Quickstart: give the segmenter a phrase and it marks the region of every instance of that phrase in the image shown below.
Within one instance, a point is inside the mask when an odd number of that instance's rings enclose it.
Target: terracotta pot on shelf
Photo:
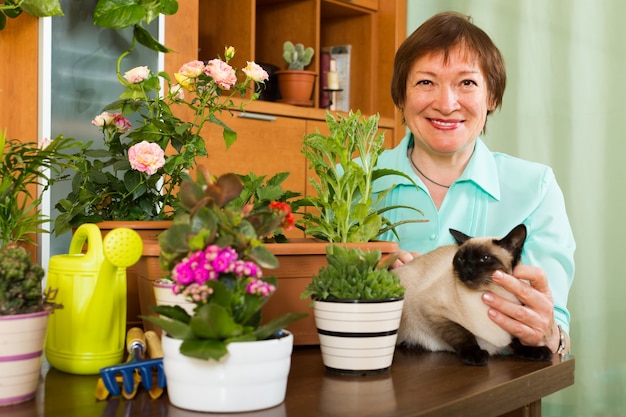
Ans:
[[[276,276],[278,280],[278,289],[263,308],[262,313],[262,321],[266,322],[290,312],[308,312],[308,316],[294,322],[286,328],[294,335],[294,345],[315,345],[320,344],[312,307],[309,307],[310,299],[301,299],[301,295],[307,285],[311,282],[312,276],[317,274],[320,268],[326,265],[326,247],[329,243],[318,239],[308,238],[292,238],[286,243],[272,243],[266,245],[271,252],[278,257],[279,265],[278,269],[263,269],[264,276]],[[398,243],[383,241],[375,241],[363,243],[350,243],[344,244],[350,247],[357,247],[367,250],[380,249],[384,255],[399,251]]]
[[[280,97],[279,102],[300,106],[311,107],[314,105],[314,101],[311,99],[314,88],[317,73],[312,71],[300,70],[279,70],[274,73],[277,78]]]

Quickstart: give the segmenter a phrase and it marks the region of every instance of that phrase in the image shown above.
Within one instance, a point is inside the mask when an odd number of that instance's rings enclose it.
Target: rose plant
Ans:
[[[222,127],[227,148],[236,140],[236,133],[216,116],[235,107],[233,96],[249,97],[249,101],[242,101],[237,108],[242,109],[247,103],[259,98],[254,86],[267,80],[268,74],[255,62],[248,62],[239,81],[237,70],[228,64],[235,54],[234,48],[226,47],[224,59],[216,58],[208,62],[192,61],[182,65],[173,78],[165,72],[154,73],[147,67],[141,66],[122,73],[120,68],[124,53],[119,58],[117,64],[118,79],[124,88],[118,100],[108,105],[92,122],[103,134],[106,149],[92,149],[89,142],[82,148],[76,174],[73,179],[71,192],[55,206],[60,212],[55,221],[55,231],[58,235],[87,222],[95,223],[106,220],[158,220],[171,219],[177,207],[178,199],[176,191],[184,179],[189,178],[188,171],[194,167],[196,158],[207,154],[201,131],[206,123],[214,123]],[[189,121],[183,118],[184,114],[191,114]]]
[[[199,167],[197,181],[184,180],[180,188],[182,212],[177,215],[171,227],[159,235],[161,268],[171,272],[175,293],[184,295],[195,304],[194,314],[190,315],[180,306],[152,306],[161,317],[143,317],[162,328],[169,336],[182,340],[181,354],[196,358],[217,360],[226,354],[228,343],[268,339],[279,330],[307,314],[289,313],[261,326],[261,309],[277,288],[277,277],[264,277],[261,268],[275,268],[279,265],[276,257],[263,245],[264,238],[295,226],[289,204],[277,201],[258,206],[251,202],[242,206],[236,201],[242,192],[243,185],[239,175],[229,173],[214,179],[204,167]]]

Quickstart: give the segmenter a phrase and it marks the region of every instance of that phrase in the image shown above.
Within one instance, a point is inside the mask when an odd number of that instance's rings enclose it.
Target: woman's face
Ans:
[[[461,45],[450,50],[448,61],[444,63],[444,53],[434,53],[426,55],[415,61],[407,78],[406,95],[404,114],[407,125],[415,137],[416,145],[430,153],[443,156],[472,151],[475,140],[484,127],[488,110],[494,110],[494,105],[490,103],[486,80],[474,55],[465,51]]]

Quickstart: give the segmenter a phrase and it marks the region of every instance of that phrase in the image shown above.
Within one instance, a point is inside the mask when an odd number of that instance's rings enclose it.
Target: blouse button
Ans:
[[[436,238],[436,233],[435,235],[434,233],[430,235],[430,240],[435,240]]]

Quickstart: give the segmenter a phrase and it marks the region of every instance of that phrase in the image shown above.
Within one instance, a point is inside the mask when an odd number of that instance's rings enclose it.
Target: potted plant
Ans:
[[[216,58],[208,62],[192,61],[181,66],[178,72],[171,76],[164,72],[156,73],[143,65],[122,73],[121,67],[125,52],[117,60],[117,76],[123,88],[118,100],[111,103],[91,122],[102,132],[105,148],[99,149],[86,142],[77,154],[79,158],[69,194],[54,205],[59,212],[54,223],[55,232],[58,236],[86,223],[97,223],[104,234],[116,227],[127,227],[139,232],[143,239],[146,251],[138,263],[127,270],[129,321],[137,321],[143,292],[152,293],[152,285],[142,285],[140,276],[149,274],[151,258],[158,257],[158,253],[150,253],[149,241],[156,241],[156,235],[169,226],[178,205],[178,188],[194,167],[197,159],[207,154],[206,138],[201,134],[206,123],[214,123],[223,127],[223,140],[229,147],[236,139],[236,132],[219,120],[219,114],[234,107],[232,98],[236,96],[248,96],[249,100],[240,102],[240,109],[259,95],[253,92],[253,84],[267,80],[267,74],[252,61],[240,73],[228,64],[235,54],[234,48],[227,47],[223,59]]]
[[[338,243],[350,247],[358,247],[365,250],[378,249],[385,253],[391,253],[399,250],[397,243],[376,240],[382,234],[404,223],[390,223],[384,216],[386,211],[396,207],[376,207],[377,196],[382,196],[389,190],[379,190],[378,194],[374,193],[374,181],[384,177],[398,175],[407,178],[404,173],[394,170],[382,170],[376,168],[378,157],[384,150],[384,136],[378,129],[379,115],[363,116],[357,111],[345,115],[326,113],[326,120],[329,131],[327,135],[317,132],[305,136],[302,151],[316,175],[309,178],[315,192],[299,201],[301,217],[296,224],[311,238],[296,240],[290,239],[294,244],[273,243],[266,246],[280,258],[280,266],[275,272],[281,283],[280,290],[265,307],[264,315],[266,319],[281,315],[285,309],[299,311],[307,308],[306,303],[298,297],[320,268],[326,264],[326,246],[330,243]],[[288,329],[294,333],[297,344],[317,344],[319,340],[314,320],[311,314],[307,319],[296,322]],[[422,214],[416,207],[404,207],[415,211],[416,215],[412,222],[423,222]]]
[[[282,56],[289,66],[286,70],[280,70],[275,72],[278,82],[279,93],[281,98],[277,101],[300,106],[313,106],[313,100],[311,100],[317,72],[304,70],[311,62],[314,52],[313,47],[306,47],[301,43],[294,44],[292,41],[285,41],[283,45],[283,52]]]
[[[185,211],[176,217],[173,224],[159,236],[163,269],[171,272],[174,292],[183,295],[196,305],[192,315],[179,306],[154,306],[153,310],[161,317],[146,317],[165,331],[162,340],[169,399],[176,406],[197,411],[222,412],[247,411],[275,406],[284,400],[294,337],[281,329],[305,314],[289,313],[261,325],[261,309],[276,289],[277,278],[264,275],[261,268],[277,267],[277,260],[263,244],[263,239],[281,229],[293,226],[288,204],[277,202],[255,208],[251,205],[233,207],[228,204],[240,195],[243,187],[240,178],[234,174],[224,174],[215,180],[204,167],[199,167],[197,181],[184,180],[180,188],[181,205]]]
[[[188,171],[194,167],[196,158],[207,155],[202,129],[207,122],[223,126],[223,137],[228,147],[236,140],[236,133],[218,119],[218,114],[235,106],[232,99],[235,95],[245,96],[250,89],[250,82],[260,83],[267,79],[267,73],[252,61],[243,70],[244,80],[237,82],[237,73],[228,63],[235,53],[234,47],[227,47],[224,60],[217,58],[208,62],[192,61],[183,65],[173,77],[164,72],[156,74],[144,66],[136,67],[122,74],[120,69],[123,53],[117,60],[117,75],[124,89],[118,99],[107,106],[92,122],[103,134],[105,149],[92,149],[88,142],[78,154],[80,161],[73,179],[71,192],[54,206],[61,212],[55,220],[55,231],[58,236],[84,223],[96,223],[113,220],[171,220],[179,199],[176,191],[184,179],[189,178]],[[252,93],[250,100],[255,100],[258,93]],[[162,92],[162,81],[167,88]]]
[[[48,220],[42,217],[39,209],[43,193],[52,182],[49,177],[53,172],[58,173],[71,164],[72,158],[70,148],[74,147],[73,140],[61,136],[39,148],[36,144],[7,139],[5,132],[0,132],[0,341],[0,358],[0,406],[24,402],[34,397],[38,385],[42,355],[49,314],[54,306],[53,301],[55,291],[49,290],[44,293],[42,286],[44,271],[25,247],[35,244],[35,234],[46,232],[43,226]]]
[[[383,261],[380,250],[366,251],[334,244],[327,246],[327,265],[322,267],[305,289],[301,296],[304,299],[311,298],[325,368],[338,373],[361,374],[380,373],[389,370],[393,359],[404,299],[404,288],[396,274],[389,270],[389,266],[396,258],[392,256]]]

